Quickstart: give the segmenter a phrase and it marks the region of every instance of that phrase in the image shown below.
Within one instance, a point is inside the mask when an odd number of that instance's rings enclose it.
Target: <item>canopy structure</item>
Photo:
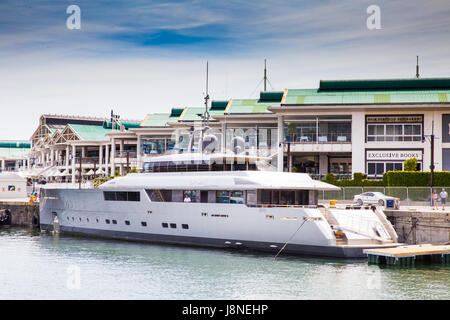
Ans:
[[[207,171],[205,172],[181,172],[159,173],[131,173],[124,177],[120,177],[101,185],[100,188],[105,189],[147,189],[152,188],[164,190],[189,190],[194,188],[197,190],[253,190],[257,189],[296,190],[341,190],[336,186],[312,179],[308,174],[304,173],[273,172],[267,171]]]

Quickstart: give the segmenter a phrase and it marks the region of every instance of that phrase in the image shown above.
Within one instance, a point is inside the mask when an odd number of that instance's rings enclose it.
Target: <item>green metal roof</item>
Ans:
[[[319,90],[322,91],[339,91],[348,90],[352,91],[357,90],[396,90],[394,91],[403,90],[450,90],[450,78],[427,78],[417,79],[376,79],[354,80],[321,80]]]
[[[134,122],[121,122],[119,123],[125,127],[125,129],[134,128],[138,128],[140,127],[140,123]],[[108,129],[112,129],[112,122],[108,121],[104,121],[103,124],[103,128]],[[117,127],[116,129],[118,129]]]
[[[284,92],[282,91],[264,91],[260,92],[260,97],[259,101],[262,102],[281,102]]]
[[[211,103],[210,111],[216,110],[220,110],[224,111],[225,110],[227,106],[229,101],[227,100],[221,101],[217,100],[213,100]]]
[[[183,113],[184,109],[185,108],[172,108],[170,115],[170,117],[178,117]]]
[[[260,91],[260,99],[232,99],[231,103],[227,111],[228,115],[229,114],[264,113],[272,113],[266,109],[269,106],[279,106],[283,96],[284,92],[282,91]]]
[[[200,121],[202,120],[202,116],[205,112],[205,108],[203,107],[188,107],[183,113],[181,117],[178,119],[181,121]],[[209,111],[210,116],[219,115],[221,115],[225,112],[222,110],[212,110],[211,108],[207,111]]]
[[[269,106],[276,106],[274,107],[280,106],[280,102],[262,102],[258,99],[233,99],[227,111],[228,114],[232,114],[255,113],[272,113],[266,109]]]
[[[0,148],[31,148],[31,143],[27,142],[6,141],[0,141]]]
[[[93,141],[103,141],[111,139],[105,134],[109,133],[114,132],[119,132],[119,131],[106,128],[102,126],[88,125],[73,124],[69,124],[69,125],[78,135],[82,140]]]
[[[171,116],[171,114],[167,113],[155,113],[153,114],[148,114],[147,116],[140,125],[140,127],[166,127],[168,122],[175,122],[178,120],[179,116]]]
[[[437,103],[450,102],[450,89],[446,90],[402,90],[366,90],[324,91],[316,89],[289,89],[286,96],[284,103],[286,105],[313,104],[365,104],[388,103]]]

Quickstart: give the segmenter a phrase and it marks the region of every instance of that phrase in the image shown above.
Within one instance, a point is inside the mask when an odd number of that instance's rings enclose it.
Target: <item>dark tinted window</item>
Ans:
[[[113,225],[114,224],[117,224],[117,221],[116,220],[112,220]]]
[[[108,219],[107,219],[104,221],[108,224],[110,224],[110,220]]]
[[[116,192],[116,200],[119,201],[127,201],[127,192]]]
[[[166,223],[162,223],[162,227],[164,228],[168,228],[168,224]]]
[[[116,199],[116,193],[114,192],[105,191],[104,194],[104,200],[111,201],[117,200]]]
[[[172,228],[176,228],[177,227],[175,223],[171,223],[170,226]]]
[[[189,228],[188,224],[182,224],[182,228],[185,229],[189,229]]]
[[[140,193],[138,192],[128,192],[128,201],[140,201]]]
[[[125,223],[126,225],[130,225],[130,221],[125,221]]]
[[[141,222],[141,225],[145,227],[146,225],[147,227],[147,222]]]
[[[116,191],[105,191],[104,194],[104,199],[108,201],[140,201],[140,192],[136,192]]]

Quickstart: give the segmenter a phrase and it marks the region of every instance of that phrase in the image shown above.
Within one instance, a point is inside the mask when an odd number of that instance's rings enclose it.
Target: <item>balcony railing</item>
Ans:
[[[126,157],[133,158],[137,158],[137,152],[135,151],[116,151],[115,153],[115,157],[118,158],[128,158]]]
[[[292,143],[351,143],[351,133],[319,133],[319,136],[315,133],[308,133],[304,134],[300,134],[286,135],[285,137],[286,141],[290,141]]]

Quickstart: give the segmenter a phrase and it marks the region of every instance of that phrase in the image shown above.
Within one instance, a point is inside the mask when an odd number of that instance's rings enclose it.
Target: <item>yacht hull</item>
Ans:
[[[367,256],[363,253],[363,249],[393,246],[393,244],[383,245],[375,244],[353,245],[337,245],[335,236],[330,226],[319,210],[313,207],[309,208],[276,207],[272,208],[247,207],[243,204],[151,202],[144,190],[140,190],[140,202],[105,201],[102,190],[46,189],[41,197],[40,210],[40,222],[42,231],[54,231],[62,233],[135,241],[219,248],[228,248],[271,252],[275,255],[287,243],[281,254],[291,254],[347,258],[362,258]]]

